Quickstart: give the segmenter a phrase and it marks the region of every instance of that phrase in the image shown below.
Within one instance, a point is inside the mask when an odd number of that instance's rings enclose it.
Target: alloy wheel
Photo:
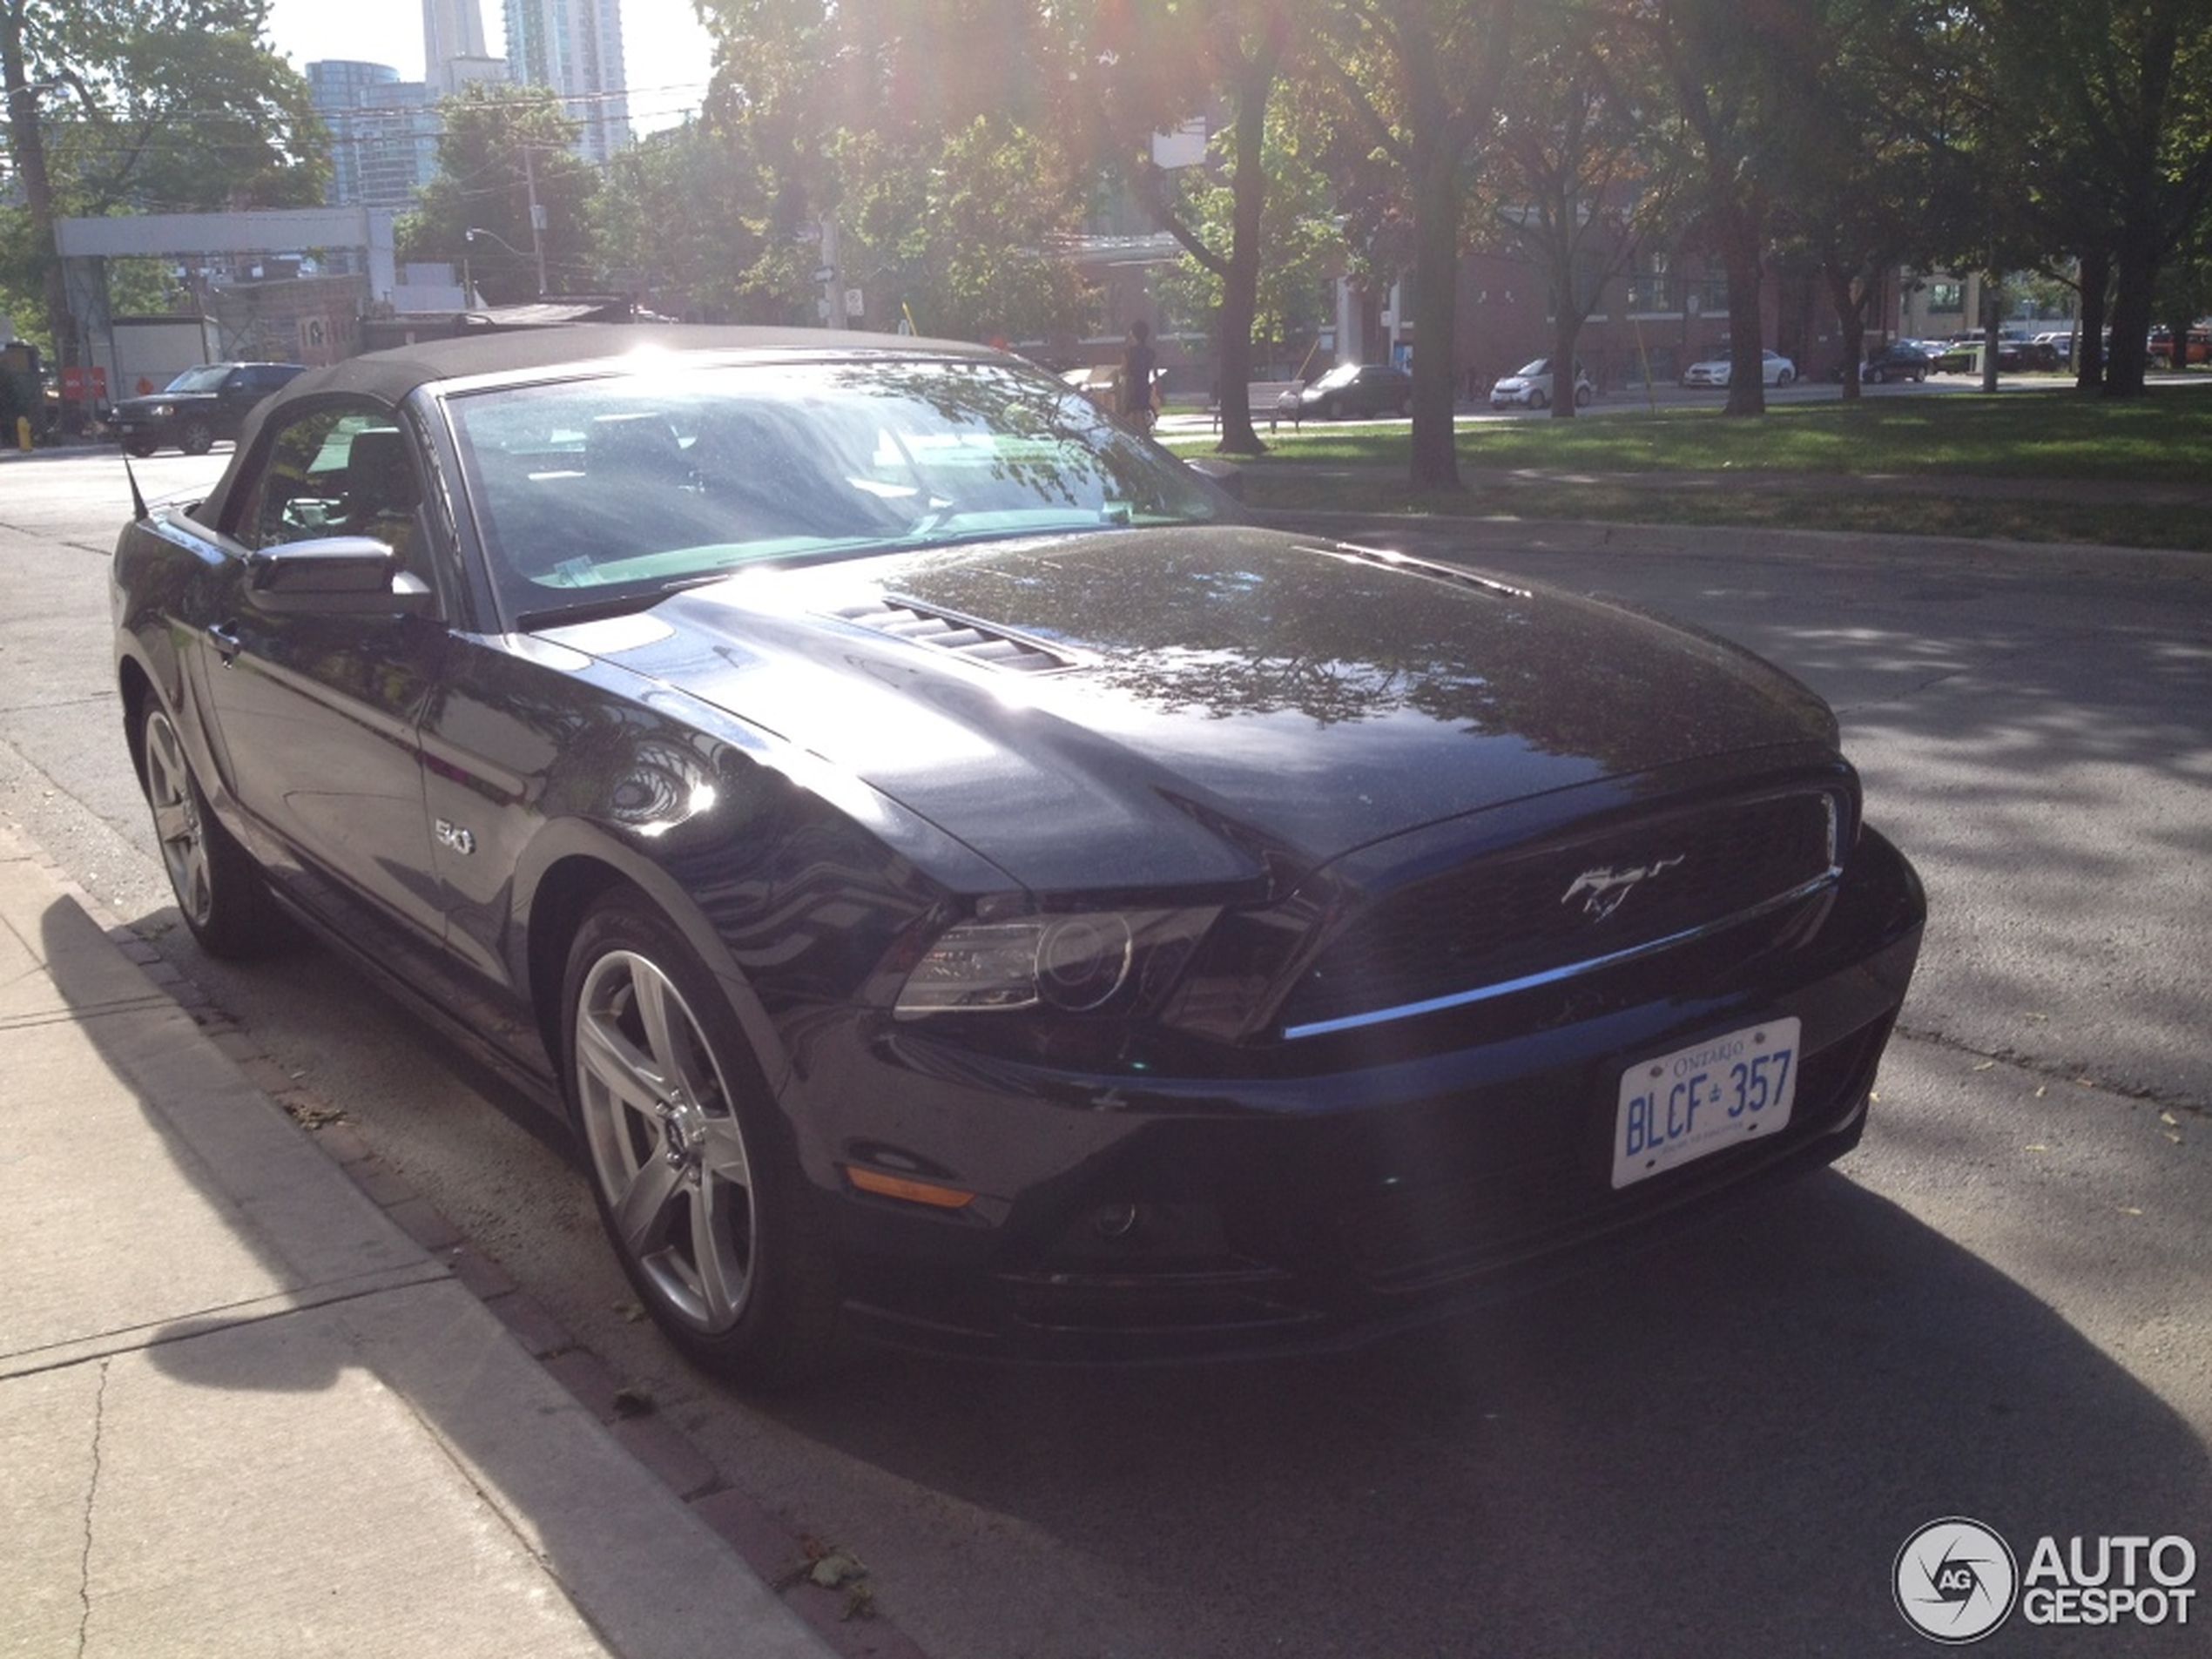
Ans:
[[[214,910],[214,884],[206,830],[198,791],[192,779],[176,728],[165,711],[156,710],[145,725],[145,792],[152,813],[158,846],[175,896],[189,923],[198,929],[209,924]]]
[[[617,948],[592,961],[579,991],[574,1017],[574,1065],[580,1116],[609,1220],[618,1242],[668,1311],[703,1334],[726,1332],[739,1322],[752,1292],[758,1238],[751,1158],[724,1071],[696,1016],[666,972],[643,954]]]

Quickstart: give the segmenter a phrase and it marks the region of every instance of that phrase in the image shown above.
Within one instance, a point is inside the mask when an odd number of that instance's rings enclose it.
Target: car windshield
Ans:
[[[173,393],[202,393],[219,390],[229,372],[228,365],[201,365],[185,370],[175,377],[165,389]]]
[[[505,609],[529,623],[652,602],[660,594],[759,562],[833,558],[998,537],[1212,520],[1222,499],[1194,474],[1109,422],[1092,403],[1052,379],[990,362],[873,359],[708,365],[460,393],[447,399],[471,505]]]
[[[1549,373],[1548,357],[1539,357],[1524,365],[1515,372],[1516,377],[1526,378],[1542,376]]]

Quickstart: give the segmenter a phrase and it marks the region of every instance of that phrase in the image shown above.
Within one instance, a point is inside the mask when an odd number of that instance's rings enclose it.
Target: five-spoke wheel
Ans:
[[[570,952],[564,1001],[567,1078],[577,1128],[587,1150],[602,1219],[628,1275],[652,1317],[686,1351],[702,1362],[764,1385],[792,1381],[819,1369],[830,1352],[837,1312],[836,1276],[823,1221],[721,990],[675,928],[632,891],[618,888],[587,914]]]
[[[290,937],[287,921],[276,911],[258,867],[212,814],[193,774],[176,725],[158,699],[149,697],[141,730],[141,780],[153,818],[157,843],[181,914],[202,948],[215,956],[237,959],[265,954]]]

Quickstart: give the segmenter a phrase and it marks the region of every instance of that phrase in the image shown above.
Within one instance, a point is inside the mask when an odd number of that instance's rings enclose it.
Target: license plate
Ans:
[[[1801,1021],[1792,1016],[1737,1031],[1638,1063],[1624,1072],[1621,1082],[1615,1127],[1611,1184],[1615,1190],[1738,1143],[1777,1133],[1788,1124],[1794,1098]]]

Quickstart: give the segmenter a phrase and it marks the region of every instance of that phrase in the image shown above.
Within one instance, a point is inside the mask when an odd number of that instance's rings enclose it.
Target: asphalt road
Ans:
[[[132,920],[476,1242],[692,1436],[732,1481],[867,1562],[879,1605],[940,1659],[1251,1659],[1251,1656],[1863,1655],[1932,1651],[1892,1604],[1893,1562],[1913,1530],[1946,1515],[1978,1517],[2030,1568],[2038,1539],[2123,1535],[2190,1540],[2197,1591],[2212,1580],[2212,1062],[2203,1039],[2212,970],[2212,561],[2076,549],[1505,524],[1333,526],[1340,532],[1662,607],[1778,658],[1835,701],[1866,779],[1870,815],[1920,864],[1934,914],[1865,1145],[1840,1166],[1656,1252],[1489,1317],[1324,1360],[1116,1374],[1000,1371],[874,1352],[801,1399],[742,1400],[680,1366],[629,1306],[581,1183],[496,1093],[320,952],[247,974],[200,960],[175,920],[125,757],[109,678],[104,562],[129,497],[111,455],[87,453],[0,462],[0,806],[119,916]],[[1979,1647],[1992,1656],[2202,1653],[2212,1607],[2177,1618],[2084,1628],[2012,1621]],[[143,464],[149,494],[204,487],[222,454]]]

